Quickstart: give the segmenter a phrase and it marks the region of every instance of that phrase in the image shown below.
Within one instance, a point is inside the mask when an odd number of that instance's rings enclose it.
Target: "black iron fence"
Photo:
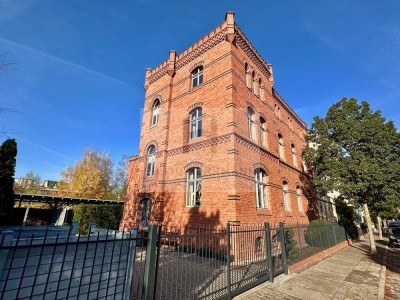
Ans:
[[[273,281],[275,276],[287,272],[288,266],[345,240],[346,236],[343,228],[337,224],[283,224],[241,225],[237,223],[229,223],[223,228],[210,228],[164,227],[157,225],[150,225],[147,231],[142,229],[138,233],[135,227],[129,232],[101,229],[92,224],[87,235],[76,235],[74,231],[59,233],[53,231],[41,232],[40,236],[21,234],[17,237],[13,232],[2,231],[0,237],[0,299],[66,299],[70,298],[103,299],[229,299],[267,280]]]
[[[16,237],[14,231],[1,231],[0,240],[0,299],[68,299],[72,298],[99,299],[131,299],[132,282],[135,259],[142,250],[136,248],[137,239],[136,231],[122,232],[103,230],[88,233],[88,235],[76,235],[73,228],[66,233],[55,233],[50,227],[46,232],[41,231],[37,236],[33,233],[29,237],[22,229]]]

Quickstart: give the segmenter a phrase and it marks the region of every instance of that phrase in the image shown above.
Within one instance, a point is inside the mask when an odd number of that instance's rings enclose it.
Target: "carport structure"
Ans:
[[[14,198],[15,202],[18,202],[18,208],[20,208],[22,203],[27,203],[22,225],[25,225],[29,212],[30,207],[32,203],[41,203],[48,204],[52,209],[54,213],[62,207],[64,207],[58,218],[55,225],[62,225],[64,222],[66,216],[66,212],[71,205],[82,204],[115,204],[124,205],[124,201],[120,200],[100,199],[78,198],[62,196],[48,195],[26,194],[14,194]]]

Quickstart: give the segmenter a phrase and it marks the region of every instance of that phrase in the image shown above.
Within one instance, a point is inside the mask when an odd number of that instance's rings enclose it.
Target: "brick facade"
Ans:
[[[170,50],[169,58],[156,68],[146,70],[145,87],[146,92],[140,140],[139,154],[130,160],[128,180],[128,198],[125,205],[121,227],[137,225],[144,217],[142,199],[150,199],[150,221],[171,225],[196,225],[221,226],[232,220],[247,223],[277,222],[281,221],[307,223],[309,218],[316,214],[316,205],[307,186],[308,176],[304,170],[301,155],[305,142],[306,125],[278,94],[274,88],[272,66],[266,63],[234,22],[234,14],[228,12],[224,22],[180,54]],[[189,207],[187,203],[187,172],[193,168],[201,169],[201,204]],[[263,208],[256,208],[255,170],[263,170],[266,181],[263,190],[267,195]],[[194,138],[190,136],[191,113],[196,109],[201,109],[201,136]],[[202,83],[193,88],[192,73],[202,69]],[[149,154],[155,146],[154,175],[148,166]],[[252,124],[253,137],[249,132],[248,108],[254,112]],[[284,208],[283,182],[287,183],[287,209]],[[158,119],[154,122],[156,100],[160,101]],[[266,133],[260,130],[262,118],[265,123]],[[282,154],[280,158],[278,135],[281,139]],[[292,144],[296,154],[292,154]]]

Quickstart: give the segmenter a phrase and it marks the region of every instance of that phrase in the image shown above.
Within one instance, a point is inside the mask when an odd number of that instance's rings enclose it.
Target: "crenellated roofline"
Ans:
[[[208,33],[187,48],[178,55],[175,50],[169,51],[169,57],[155,68],[147,68],[144,88],[147,90],[149,84],[150,84],[167,74],[173,76],[175,71],[186,65],[216,45],[225,40],[226,40],[232,43],[235,39],[236,45],[240,47],[259,70],[273,85],[274,83],[272,65],[267,63],[257,51],[243,32],[234,21],[234,12],[227,12],[226,14],[225,21],[216,27]],[[301,119],[278,93],[272,87],[272,95],[276,101],[286,108],[289,113],[295,118],[307,129],[305,122],[301,120]]]

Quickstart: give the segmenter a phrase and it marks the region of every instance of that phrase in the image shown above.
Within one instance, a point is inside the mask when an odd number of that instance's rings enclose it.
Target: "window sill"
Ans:
[[[291,211],[285,211],[285,216],[288,217],[293,217],[293,215]]]
[[[271,210],[268,208],[256,208],[257,212],[257,215],[260,216],[271,216],[273,215]]]
[[[157,127],[158,127],[158,123],[155,124],[150,126],[150,129]]]
[[[185,211],[190,211],[194,209],[199,210],[200,209],[200,205],[197,205],[193,206],[185,206]]]
[[[195,87],[191,87],[190,91],[189,92],[191,93],[196,91],[202,88],[203,87],[203,83]]]
[[[300,212],[300,217],[306,217],[306,214],[304,212]]]

